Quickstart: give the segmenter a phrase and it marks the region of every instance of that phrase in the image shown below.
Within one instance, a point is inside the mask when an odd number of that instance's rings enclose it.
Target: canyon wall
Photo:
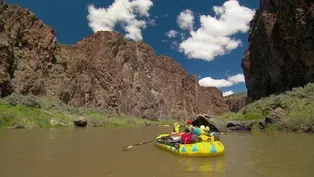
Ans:
[[[182,67],[171,58],[166,56],[156,56],[154,50],[147,44],[140,42],[134,42],[126,40],[123,35],[116,32],[98,32],[79,41],[74,45],[64,45],[57,42],[55,29],[46,25],[30,11],[17,5],[8,4],[0,0],[0,96],[4,97],[12,93],[33,94],[39,96],[56,96],[66,103],[75,106],[93,106],[103,108],[109,111],[142,117],[152,120],[169,119],[186,119],[191,118],[197,114],[204,114],[217,115],[229,110],[224,102],[222,92],[214,87],[208,88],[200,87],[196,76],[186,74]]]
[[[242,67],[244,72],[249,100],[256,100],[274,93],[280,93],[298,86],[303,86],[308,83],[314,81],[314,1],[310,0],[260,0],[260,7],[257,11],[250,25],[249,36],[249,46],[242,60]]]

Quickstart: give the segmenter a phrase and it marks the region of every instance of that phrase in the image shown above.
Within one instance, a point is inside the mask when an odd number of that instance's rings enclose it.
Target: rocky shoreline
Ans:
[[[265,118],[261,120],[224,120],[206,115],[198,115],[196,119],[193,121],[199,121],[204,123],[202,124],[206,124],[205,121],[208,122],[208,126],[213,130],[219,132],[233,132],[237,131],[246,132],[250,132],[256,130],[270,130],[291,131],[295,131],[293,130],[289,130],[289,129],[283,120],[285,115],[284,110],[281,108],[276,108],[272,113]],[[314,131],[313,127],[309,126],[310,127],[302,127],[299,129],[295,132],[314,133]]]
[[[141,117],[134,117],[129,115],[119,114],[94,107],[74,107],[64,103],[58,99],[49,97],[48,98],[29,95],[21,95],[15,93],[0,100],[0,127],[27,128],[38,127],[42,128],[57,127],[106,127],[129,126],[146,126],[163,125],[172,126],[175,121],[180,124],[184,124],[184,120],[174,119],[170,117],[167,119],[151,120]],[[200,114],[194,117],[189,118],[199,125],[208,125],[213,131],[224,132],[250,132],[256,130],[292,131],[297,132],[314,133],[314,83],[310,83],[303,87],[294,88],[292,91],[288,91],[282,94],[270,96],[248,104],[238,112],[228,112],[217,116],[206,114]]]

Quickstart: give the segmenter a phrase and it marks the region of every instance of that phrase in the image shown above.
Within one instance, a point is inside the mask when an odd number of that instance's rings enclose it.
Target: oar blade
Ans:
[[[121,149],[124,151],[127,151],[128,149],[134,147],[132,146],[125,146]]]

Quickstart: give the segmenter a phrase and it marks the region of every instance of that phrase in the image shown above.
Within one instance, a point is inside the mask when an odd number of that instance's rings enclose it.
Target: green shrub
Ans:
[[[261,120],[267,117],[272,111],[278,107],[280,107],[286,111],[287,115],[283,119],[285,125],[284,129],[295,131],[305,131],[307,132],[314,131],[314,83],[310,83],[302,87],[294,88],[290,91],[287,91],[281,94],[276,95],[274,94],[268,97],[262,98],[245,106],[242,110],[237,113],[227,113],[219,116],[219,118],[227,120]],[[270,125],[266,130],[278,130],[282,127],[278,125]]]
[[[253,112],[249,112],[245,114],[244,115],[244,120],[260,120],[264,118],[266,118],[261,114],[263,113]]]
[[[41,106],[40,99],[37,97],[31,94],[27,95],[18,94],[16,93],[12,93],[12,94],[6,97],[2,100],[2,103],[5,103],[13,106],[18,105],[22,105],[28,107],[37,108],[41,108]]]
[[[127,115],[120,114],[118,115],[109,113],[105,110],[101,108],[89,107],[76,107],[68,105],[64,103],[60,100],[54,97],[37,97],[33,95],[24,95],[15,93],[9,96],[8,96],[3,99],[0,99],[0,127],[8,127],[16,125],[22,125],[26,127],[38,127],[42,128],[51,127],[64,127],[73,126],[73,119],[74,119],[80,116],[86,117],[89,121],[89,125],[96,126],[143,126],[147,123],[150,123],[152,125],[156,125],[173,124],[174,120],[169,119],[164,121],[152,121],[145,119]]]
[[[271,124],[266,127],[266,131],[276,131],[281,130],[281,126],[276,124]]]
[[[224,114],[220,116],[218,116],[219,119],[228,120],[234,120],[247,121],[256,120],[260,120],[264,118],[265,118],[261,113],[255,112],[248,112],[244,114],[238,113],[229,112],[229,113]]]
[[[297,107],[299,108],[291,111],[288,113],[287,118],[285,121],[286,127],[291,130],[295,131],[300,130],[304,130],[312,128],[314,125],[314,105],[313,103],[311,104],[305,105],[302,107]]]

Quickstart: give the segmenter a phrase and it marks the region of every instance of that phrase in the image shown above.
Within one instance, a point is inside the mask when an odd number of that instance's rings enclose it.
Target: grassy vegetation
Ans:
[[[151,125],[166,125],[173,124],[176,120],[152,121],[141,118],[124,115],[111,114],[101,109],[96,108],[84,107],[78,107],[78,108],[65,104],[59,100],[55,98],[49,97],[42,98],[31,95],[25,95],[17,94],[13,93],[13,94],[2,99],[0,99],[0,128],[5,128],[14,126],[21,125],[28,128],[33,128],[38,127],[38,128],[61,127],[70,127],[74,126],[72,121],[77,118],[82,116],[88,118],[88,126],[106,127],[121,126],[144,126],[147,122]]]
[[[262,120],[268,116],[272,111],[278,107],[281,107],[286,113],[283,119],[285,126],[287,130],[295,131],[311,129],[314,130],[314,83],[310,83],[303,87],[294,88],[290,91],[287,91],[281,94],[277,95],[272,95],[268,97],[263,98],[259,100],[249,104],[247,106],[237,113],[228,113],[218,116],[222,119],[227,120]],[[279,126],[273,125],[268,128],[271,129],[278,129]]]
[[[140,118],[123,115],[119,115],[111,114],[101,109],[85,107],[76,108],[65,104],[58,99],[45,97],[45,98],[28,95],[13,94],[0,100],[0,127],[9,127],[17,125],[22,125],[26,127],[69,127],[73,126],[73,119],[83,116],[88,119],[88,126],[112,127],[113,126],[143,126],[147,123],[154,125],[166,125],[173,124],[176,120],[152,121]],[[296,88],[278,95],[272,95],[249,104],[247,106],[237,113],[227,113],[217,117],[224,120],[255,120],[259,121],[263,120],[275,109],[280,107],[285,111],[285,115],[282,120],[285,126],[285,130],[298,131],[314,131],[314,83],[310,83],[305,86]],[[267,126],[269,130],[276,130],[280,129],[280,126],[276,125]]]

